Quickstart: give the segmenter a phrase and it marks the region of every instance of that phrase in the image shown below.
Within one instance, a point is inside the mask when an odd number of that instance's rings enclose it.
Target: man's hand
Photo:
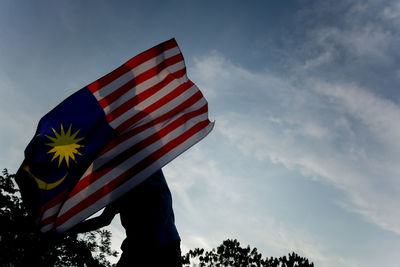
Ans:
[[[115,204],[110,204],[103,210],[102,214],[97,217],[86,220],[78,224],[70,230],[69,229],[68,234],[75,234],[88,232],[96,230],[105,226],[109,225],[117,213],[119,212]]]

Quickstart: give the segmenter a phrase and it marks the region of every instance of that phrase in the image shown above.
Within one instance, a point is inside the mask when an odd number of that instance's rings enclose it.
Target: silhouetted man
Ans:
[[[104,226],[109,225],[116,214],[120,213],[121,223],[126,231],[126,237],[121,246],[123,252],[119,261],[116,267],[127,266],[182,266],[181,262],[180,239],[178,232],[175,225],[171,194],[164,176],[161,170],[159,170],[135,188],[119,199],[106,207],[100,216],[85,221],[79,224],[71,230],[71,232],[80,233],[95,230]]]

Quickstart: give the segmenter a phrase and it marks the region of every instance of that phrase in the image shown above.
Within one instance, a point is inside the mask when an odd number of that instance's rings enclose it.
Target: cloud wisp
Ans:
[[[347,197],[341,204],[348,210],[362,215],[366,220],[375,224],[384,229],[400,234],[400,213],[397,208],[400,204],[400,183],[398,179],[400,168],[396,162],[400,155],[400,128],[396,122],[400,116],[400,106],[392,100],[387,98],[383,89],[373,86],[379,83],[371,73],[376,67],[384,68],[394,64],[391,48],[400,40],[393,32],[387,19],[393,20],[398,17],[383,7],[375,11],[376,6],[368,2],[352,4],[342,1],[348,7],[336,24],[324,25],[314,25],[307,30],[308,40],[299,40],[300,50],[290,58],[293,67],[280,75],[272,74],[268,69],[256,72],[234,64],[217,52],[196,59],[194,77],[211,97],[210,106],[217,106],[216,130],[241,151],[244,156],[281,164],[288,168],[298,170],[301,174],[331,185],[345,193]],[[369,18],[373,11],[384,15],[379,20],[366,22],[364,18]],[[315,11],[328,12],[327,5],[315,5]],[[390,76],[387,82],[396,83],[398,78]],[[312,53],[305,52],[314,49],[320,52]],[[344,60],[344,54],[354,61]],[[372,80],[366,84],[364,77]]]
[[[267,160],[282,164],[291,169],[297,169],[304,175],[328,183],[345,192],[349,198],[343,201],[349,209],[362,215],[368,220],[387,230],[400,234],[400,214],[396,208],[400,203],[399,193],[400,183],[397,179],[400,169],[393,160],[400,156],[399,149],[400,128],[395,122],[400,116],[400,106],[389,100],[383,99],[364,89],[350,84],[333,84],[309,78],[306,87],[287,84],[284,79],[277,84],[278,77],[274,77],[271,84],[267,78],[268,74],[261,73],[249,75],[249,71],[233,66],[227,61],[223,61],[211,68],[214,73],[219,66],[223,72],[230,70],[229,80],[233,83],[246,83],[250,86],[257,84],[252,90],[257,91],[258,99],[253,100],[257,103],[262,97],[267,102],[274,102],[276,106],[261,106],[257,115],[233,111],[234,107],[229,110],[220,110],[217,118],[218,124],[215,129],[228,139],[247,157],[253,157],[257,160]],[[219,57],[210,56],[213,58],[205,57],[201,63],[202,68],[207,64],[214,64]],[[224,90],[224,80],[218,86]],[[279,101],[285,94],[288,100]],[[240,90],[233,86],[230,90]],[[287,85],[275,87],[276,84]],[[314,103],[325,103],[320,105]]]
[[[264,256],[283,255],[293,251],[305,256],[317,263],[324,263],[324,266],[335,266],[339,263],[343,266],[355,266],[329,252],[319,237],[304,229],[298,229],[278,221],[258,208],[260,204],[251,187],[255,184],[247,177],[242,177],[236,173],[236,168],[227,166],[224,160],[212,156],[213,150],[208,146],[198,145],[188,153],[183,155],[164,168],[173,196],[178,227],[183,241],[182,246],[183,253],[196,247],[208,249],[215,247],[228,238],[237,238],[245,247],[248,243],[253,247],[257,247]]]

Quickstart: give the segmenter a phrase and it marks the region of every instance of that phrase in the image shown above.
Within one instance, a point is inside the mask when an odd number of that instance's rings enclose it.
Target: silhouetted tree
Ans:
[[[111,256],[117,257],[117,252],[111,250],[110,244],[111,232],[104,230],[99,230],[88,233],[84,235],[67,235],[63,236],[51,235],[44,235],[37,232],[28,216],[21,199],[17,188],[13,180],[14,176],[5,169],[0,177],[0,252],[0,266],[88,266],[112,266],[106,257]]]
[[[184,266],[198,267],[230,266],[235,267],[252,266],[257,267],[261,266],[270,267],[312,267],[315,265],[307,259],[298,255],[294,252],[288,255],[288,258],[285,256],[278,258],[262,258],[262,254],[258,252],[256,248],[251,249],[249,246],[242,248],[237,240],[231,240],[229,239],[224,241],[220,246],[209,251],[205,251],[204,249],[198,248],[191,250],[185,255],[183,256]]]

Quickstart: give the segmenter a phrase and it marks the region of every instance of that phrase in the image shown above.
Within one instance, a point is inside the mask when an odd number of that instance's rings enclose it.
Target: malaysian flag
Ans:
[[[196,85],[188,79],[183,57],[175,39],[171,39],[136,56],[115,70],[80,90],[65,100],[40,120],[35,136],[25,150],[25,159],[16,177],[24,201],[35,218],[38,226],[42,232],[52,231],[64,232],[117,199],[145,180],[149,176],[206,136],[213,129],[213,123],[209,122],[207,102]]]

